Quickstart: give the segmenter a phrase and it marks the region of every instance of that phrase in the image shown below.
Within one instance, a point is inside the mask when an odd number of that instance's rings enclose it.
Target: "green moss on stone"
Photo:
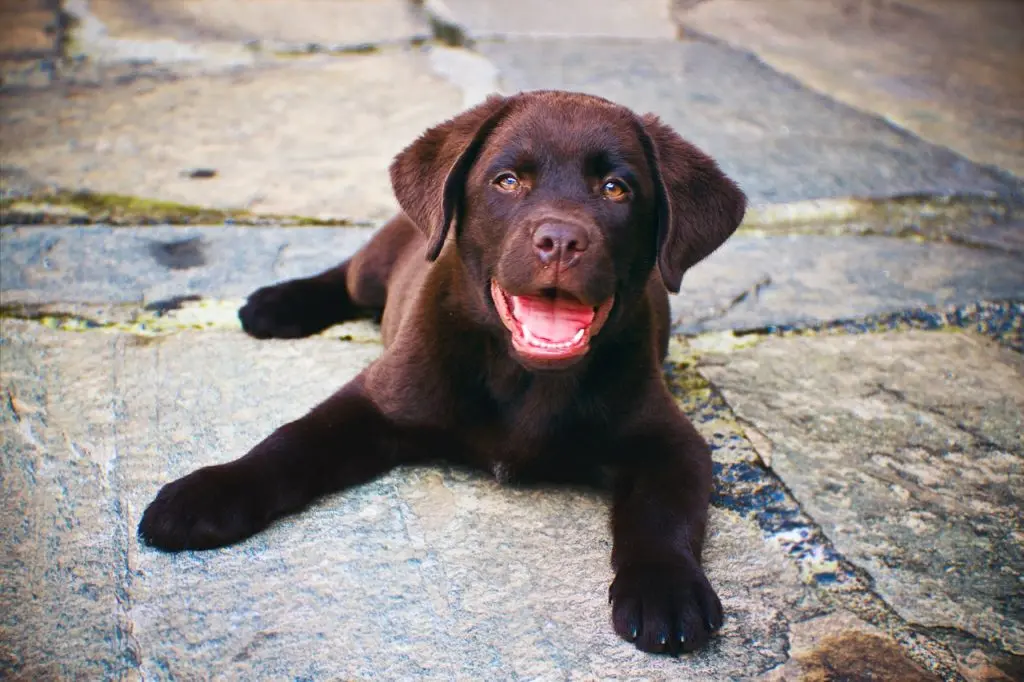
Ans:
[[[233,223],[244,225],[258,225],[269,224],[291,226],[367,226],[371,223],[357,223],[352,220],[268,214],[256,214],[246,210],[218,209],[125,195],[62,190],[23,197],[13,197],[0,200],[0,215],[4,224],[102,224],[133,226],[164,224],[175,225]]]

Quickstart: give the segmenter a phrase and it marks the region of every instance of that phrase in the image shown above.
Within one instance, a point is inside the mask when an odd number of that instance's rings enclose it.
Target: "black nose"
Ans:
[[[558,223],[547,223],[540,226],[534,233],[533,242],[535,252],[540,261],[546,265],[557,263],[564,267],[574,265],[590,244],[585,230],[581,227],[573,225]]]

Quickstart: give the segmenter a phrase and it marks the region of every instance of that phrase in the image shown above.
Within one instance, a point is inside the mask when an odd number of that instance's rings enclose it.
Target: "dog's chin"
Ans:
[[[614,303],[614,296],[595,306],[588,306],[568,294],[558,291],[547,292],[536,295],[513,295],[492,279],[491,284],[491,297],[500,318],[510,335],[510,342],[515,358],[525,367],[532,370],[551,371],[569,368],[584,358],[590,350],[590,342],[600,331],[606,321]]]

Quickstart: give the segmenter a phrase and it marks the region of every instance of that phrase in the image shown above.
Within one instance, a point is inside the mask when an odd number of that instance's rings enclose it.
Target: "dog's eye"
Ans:
[[[611,179],[604,182],[601,188],[602,196],[613,201],[621,201],[627,198],[629,191],[625,184],[621,181],[616,179]]]
[[[497,176],[493,182],[500,189],[507,192],[513,192],[519,189],[520,185],[520,181],[514,173],[508,172],[504,172]]]

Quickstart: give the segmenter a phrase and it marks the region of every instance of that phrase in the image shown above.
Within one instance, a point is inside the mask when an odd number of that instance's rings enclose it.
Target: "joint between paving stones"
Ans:
[[[955,658],[948,648],[919,626],[904,619],[877,591],[874,579],[867,571],[853,563],[839,552],[823,529],[803,507],[789,488],[766,464],[719,390],[699,372],[699,365],[669,361],[666,365],[666,375],[671,389],[691,419],[700,424],[716,420],[720,424],[731,424],[734,428],[722,427],[708,438],[713,452],[723,448],[748,450],[753,456],[752,460],[728,463],[714,462],[715,488],[712,500],[713,506],[735,512],[754,520],[767,540],[776,543],[797,566],[804,581],[824,603],[849,612],[893,637],[914,661],[950,680],[963,680],[957,669]]]

